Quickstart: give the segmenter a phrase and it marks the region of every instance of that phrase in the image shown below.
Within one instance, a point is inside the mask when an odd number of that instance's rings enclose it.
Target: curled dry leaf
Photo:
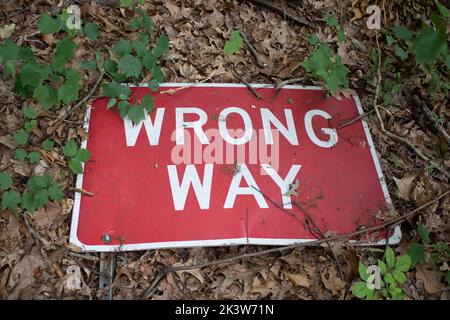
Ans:
[[[410,195],[413,187],[412,183],[416,177],[416,175],[412,173],[407,173],[400,179],[393,177],[394,180],[398,188],[398,192],[397,194],[399,198],[408,201],[410,200]]]
[[[430,268],[430,266],[424,265],[417,265],[416,268],[416,279],[422,281],[425,289],[428,293],[433,294],[439,294],[442,288],[441,278],[442,274],[436,267]]]

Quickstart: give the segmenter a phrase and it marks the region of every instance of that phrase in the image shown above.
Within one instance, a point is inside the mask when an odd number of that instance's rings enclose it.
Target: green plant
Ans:
[[[79,174],[83,173],[83,168],[82,163],[88,161],[92,154],[86,149],[82,148],[78,148],[75,140],[71,139],[64,145],[63,152],[67,158],[69,167],[74,173]]]
[[[32,212],[44,206],[50,199],[56,201],[62,200],[64,196],[62,192],[58,183],[54,181],[51,177],[47,175],[41,176],[34,176],[29,179],[27,183],[27,191],[23,195],[20,202],[22,207],[23,208],[30,212]]]
[[[410,256],[406,254],[396,258],[393,248],[387,247],[385,253],[385,262],[382,260],[378,260],[377,263],[376,270],[379,270],[379,288],[374,287],[376,280],[377,272],[375,275],[368,273],[368,269],[360,260],[359,265],[359,275],[362,281],[359,281],[353,284],[352,288],[352,292],[355,297],[362,299],[372,300],[381,298],[398,300],[404,298],[404,291],[397,285],[406,283],[406,277],[405,273],[411,268],[411,260]]]
[[[431,262],[435,264],[439,263],[443,263],[449,261],[450,257],[450,249],[449,245],[443,242],[432,243],[430,236],[430,231],[422,224],[418,224],[417,231],[418,236],[419,240],[412,242],[409,248],[408,253],[411,257],[412,261],[412,266],[414,267],[419,264],[422,264],[427,262]],[[448,271],[446,276],[447,282],[450,277],[450,271]]]
[[[153,96],[149,95],[145,95],[142,100],[135,103],[131,103],[131,91],[128,87],[120,84],[130,79],[132,83],[141,81],[146,71],[152,75],[148,85],[151,90],[156,92],[160,83],[164,81],[164,75],[159,64],[161,57],[169,50],[169,40],[167,35],[161,35],[155,41],[155,45],[152,49],[149,44],[152,37],[153,22],[141,8],[134,8],[135,16],[130,23],[133,30],[138,31],[137,38],[133,43],[122,39],[115,43],[112,51],[115,54],[104,62],[100,62],[100,56],[97,60],[105,71],[114,81],[102,84],[102,95],[109,98],[107,106],[108,109],[117,106],[122,118],[128,117],[134,123],[138,123],[145,118],[145,112],[151,112],[153,109]]]
[[[242,38],[239,30],[236,30],[231,32],[231,34],[230,39],[225,42],[224,49],[224,53],[228,55],[233,55],[239,51],[242,47],[243,43],[243,38]]]

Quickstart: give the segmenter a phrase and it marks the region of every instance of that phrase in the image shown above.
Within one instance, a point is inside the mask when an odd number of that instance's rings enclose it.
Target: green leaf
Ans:
[[[133,3],[133,0],[120,0],[120,6],[123,7],[127,8],[132,7]]]
[[[159,85],[159,83],[153,79],[152,80],[148,82],[148,88],[153,92],[157,92]]]
[[[45,205],[49,200],[49,193],[47,189],[42,189],[40,190],[34,194],[33,199],[34,205],[36,209],[38,209]]]
[[[317,35],[316,34],[312,34],[308,37],[308,41],[311,45],[315,45],[319,43],[320,41]]]
[[[388,246],[386,249],[386,261],[389,268],[393,268],[395,264],[395,254],[393,250],[393,249]]]
[[[93,71],[97,69],[97,63],[94,61],[82,60],[80,63],[81,68],[82,68],[89,71]]]
[[[43,80],[47,78],[50,72],[50,68],[45,68],[35,62],[30,62],[23,66],[20,72],[19,79],[22,86],[31,85],[29,86],[35,87],[39,86]]]
[[[66,61],[71,59],[75,56],[76,45],[73,41],[69,36],[66,36],[56,44],[55,55],[61,57],[62,57],[67,60]]]
[[[360,278],[365,281],[367,281],[369,274],[367,272],[367,268],[360,260],[359,262],[359,267],[358,267]]]
[[[29,192],[26,192],[23,196],[21,200],[21,204],[23,208],[24,208],[28,211],[31,212],[35,211],[36,207],[35,200],[34,202],[34,197],[33,193]]]
[[[19,55],[20,49],[21,48],[16,45],[17,44],[10,39],[8,39],[2,44],[0,44],[0,64],[1,62],[10,61],[15,61]]]
[[[128,101],[124,100],[118,103],[118,106],[120,113],[121,118],[124,119],[127,115],[129,111],[130,107],[130,103]]]
[[[406,51],[400,47],[398,46],[396,46],[395,51],[396,56],[398,56],[403,62],[408,56],[408,55]]]
[[[40,176],[33,176],[29,181],[30,185],[35,184],[40,189],[49,187],[52,183],[52,178],[48,175],[44,175]],[[36,192],[37,188],[31,187],[31,189]]]
[[[434,63],[441,52],[444,46],[447,45],[446,39],[446,35],[442,33],[437,31],[430,27],[425,27],[420,33],[416,39],[413,44],[412,49],[416,56],[416,64],[427,63]]]
[[[389,284],[395,284],[396,281],[392,274],[393,273],[386,273],[384,276],[384,280]]]
[[[439,11],[442,16],[446,18],[449,17],[449,10],[443,5],[439,3],[437,3],[437,6]]]
[[[54,19],[50,17],[47,13],[44,13],[39,20],[38,25],[38,27],[42,34],[49,34],[56,33],[60,31],[63,24],[63,23],[64,22],[59,19]]]
[[[130,21],[130,26],[133,31],[137,30],[142,27],[142,23],[141,20],[140,20],[136,18],[132,18]]]
[[[158,37],[156,41],[156,46],[153,50],[153,54],[155,59],[158,59],[165,53],[169,50],[169,39],[167,35],[162,35]]]
[[[2,210],[9,210],[15,212],[19,203],[20,203],[20,195],[17,191],[13,190],[9,190],[9,191],[4,192],[2,198]]]
[[[154,107],[154,101],[153,96],[149,95],[145,95],[142,100],[142,104],[143,108],[149,113],[152,112],[152,111]]]
[[[387,266],[383,261],[379,260],[378,261],[378,266],[380,269],[381,274],[384,275],[387,271]]]
[[[35,164],[35,163],[39,162],[40,158],[40,154],[38,152],[34,151],[30,152],[27,156],[28,159],[31,164]]]
[[[430,233],[428,229],[423,224],[419,224],[417,230],[419,235],[421,239],[424,244],[430,244],[431,242],[429,235]]]
[[[63,152],[65,156],[70,157],[75,157],[77,153],[78,149],[76,142],[72,139],[70,139],[65,145],[63,148]]]
[[[338,21],[334,16],[328,15],[325,17],[325,21],[327,25],[331,27],[335,27],[339,26],[339,22]]]
[[[54,141],[47,139],[43,141],[42,145],[44,149],[44,150],[48,151],[52,151],[54,148]]]
[[[15,150],[15,158],[20,161],[24,161],[27,155],[27,153],[24,149],[20,148]]]
[[[412,39],[412,35],[413,35],[405,26],[399,25],[397,25],[392,28],[392,29],[396,37],[400,40],[409,41]]]
[[[418,243],[413,243],[408,251],[408,254],[411,258],[411,263],[413,267],[417,264],[420,263],[424,263],[425,261],[425,249],[423,245]]]
[[[59,186],[56,182],[55,184],[54,184],[48,188],[49,197],[53,200],[55,201],[59,201],[63,199],[64,197],[64,195]]]
[[[28,106],[24,108],[24,113],[25,117],[27,117],[29,119],[35,119],[37,115],[37,113],[35,109]]]
[[[141,121],[144,120],[145,116],[144,110],[142,106],[137,104],[134,104],[136,105],[132,105],[129,109],[128,114],[129,119],[135,124],[137,124]]]
[[[131,90],[126,86],[118,84],[120,83],[114,82],[110,82],[112,83],[107,83],[102,85],[102,95],[111,98],[118,97],[121,95],[130,96],[131,92]]]
[[[116,105],[117,101],[117,99],[115,98],[111,98],[108,100],[107,109],[109,109]]]
[[[74,70],[71,69],[66,72],[65,77],[66,75],[66,80],[64,84],[58,90],[58,99],[62,101],[66,105],[67,105],[78,98],[78,94],[81,87],[81,76]]]
[[[341,26],[338,31],[337,38],[338,36],[338,41],[341,43],[345,43],[347,40],[345,35],[345,31],[343,27]]]
[[[82,164],[79,159],[75,158],[71,158],[69,161],[69,167],[74,173],[78,174],[82,174],[83,172]]]
[[[153,67],[151,71],[152,71],[152,80],[153,80],[158,83],[162,83],[164,80],[164,74],[159,66],[154,66],[156,67]]]
[[[362,299],[366,297],[368,293],[369,289],[367,287],[367,283],[365,282],[360,281],[353,284],[352,289],[352,294],[356,297]]]
[[[97,39],[98,35],[98,29],[97,25],[89,22],[87,24],[86,22],[84,29],[84,33],[89,40],[94,41]]]
[[[0,172],[0,190],[6,190],[10,188],[12,184],[12,178],[8,174]]]
[[[141,16],[144,28],[145,31],[150,32],[154,26],[154,24],[151,18],[149,17],[148,16],[144,10],[140,8],[135,8],[135,12]]]
[[[45,109],[49,109],[50,108],[58,102],[58,91],[55,89],[46,85],[39,85],[34,91],[33,96],[36,100],[43,105]]]
[[[83,148],[78,150],[76,157],[80,162],[87,162],[91,156],[91,154],[87,149],[83,149]]]
[[[26,122],[24,126],[25,130],[28,134],[32,132],[32,130],[36,127],[37,123],[37,121],[33,119],[34,120],[31,120],[27,122]]]
[[[141,61],[137,58],[129,54],[124,56],[119,60],[118,66],[121,71],[128,77],[133,77],[137,78],[139,77],[141,73],[142,65]]]
[[[144,42],[140,41],[134,41],[132,44],[133,49],[135,50],[136,54],[138,57],[142,57],[144,56],[146,52],[148,52],[147,46]]]
[[[449,286],[450,286],[450,269],[447,273],[446,277],[446,281]]]
[[[22,145],[26,145],[28,141],[28,135],[24,129],[20,130],[14,134],[14,138],[17,144]]]
[[[406,278],[405,273],[399,270],[394,270],[393,272],[393,276],[398,283],[403,284],[406,282]]]
[[[393,269],[399,271],[406,272],[410,269],[412,262],[412,260],[410,256],[406,254],[398,258]]]
[[[386,35],[386,41],[388,45],[392,45],[393,44],[395,40],[391,35],[387,34]]]
[[[224,48],[224,52],[228,55],[232,55],[238,52],[241,48],[243,44],[243,39],[241,36],[239,31],[233,31],[231,34],[230,40],[226,41]]]
[[[131,43],[123,39],[121,39],[114,45],[113,50],[113,51],[117,56],[122,57],[131,53],[132,48]]]

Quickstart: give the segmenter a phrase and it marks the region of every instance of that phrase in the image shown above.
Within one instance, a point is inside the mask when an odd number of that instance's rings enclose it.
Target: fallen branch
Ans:
[[[256,90],[247,82],[240,77],[237,73],[238,72],[233,72],[233,73],[238,80],[239,81],[245,84],[246,86],[250,91],[258,100],[262,100],[263,98],[262,96],[258,94]]]
[[[239,32],[240,34],[246,44],[249,49],[250,53],[251,53],[255,60],[256,65],[261,68],[265,68],[267,65],[262,62],[258,53],[246,36],[244,32],[240,31]]]
[[[431,128],[433,130],[437,132],[437,134],[443,138],[450,147],[450,136],[446,131],[440,124],[436,123],[436,119],[434,119],[433,114],[429,108],[420,99],[417,95],[413,95],[413,99],[416,105],[421,108],[423,114],[425,119]]]
[[[94,195],[93,193],[83,189],[71,187],[69,187],[70,190],[89,196],[89,197],[93,197]]]
[[[429,163],[444,175],[448,178],[450,178],[450,175],[446,169],[442,168],[442,166],[433,160],[428,157],[420,150],[413,145],[410,141],[405,138],[399,136],[389,131],[385,128],[383,120],[379,111],[378,100],[379,95],[381,90],[381,83],[382,79],[381,74],[381,51],[378,38],[378,33],[376,33],[376,42],[378,50],[378,57],[377,80],[376,91],[374,101],[374,109],[376,113],[379,124],[382,132],[392,139],[402,143],[409,147],[415,154],[425,162]]]
[[[289,18],[299,24],[307,26],[313,29],[317,29],[317,27],[306,20],[302,18],[288,12],[282,8],[279,7],[271,2],[263,0],[250,0],[250,2],[254,2],[253,3],[267,8],[276,11],[284,16]]]
[[[343,123],[336,128],[336,129],[340,129],[349,126],[367,116],[373,113],[374,109],[371,110],[360,115],[350,120],[348,120]]]
[[[185,266],[168,268],[159,272],[148,288],[141,297],[141,299],[148,299],[156,290],[157,285],[164,277],[166,275],[171,272],[185,271],[203,268],[219,264],[227,264],[239,260],[271,253],[280,252],[300,247],[316,245],[334,241],[347,240],[352,237],[362,234],[383,229],[389,226],[394,226],[415,215],[423,209],[429,206],[450,194],[450,188],[435,198],[411,211],[396,218],[391,219],[380,225],[366,228],[353,232],[348,233],[338,236],[328,237],[324,239],[310,241],[310,242],[297,243],[292,245],[273,248],[252,253],[246,253],[210,262],[189,266]]]
[[[179,87],[178,88],[165,90],[160,92],[160,94],[166,94],[173,95],[178,91],[193,87],[194,87],[199,84],[203,83],[211,79],[213,75],[214,71],[208,76],[208,77],[198,82],[190,84],[190,85]]]

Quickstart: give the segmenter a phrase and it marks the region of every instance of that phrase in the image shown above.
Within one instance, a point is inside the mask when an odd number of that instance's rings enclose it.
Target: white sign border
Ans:
[[[239,238],[225,239],[163,242],[156,242],[136,244],[110,245],[85,245],[78,239],[77,234],[81,197],[82,196],[79,192],[75,192],[72,218],[70,232],[69,243],[79,248],[84,252],[115,252],[141,250],[169,248],[179,248],[196,247],[240,245],[246,244],[259,245],[291,245],[315,241],[318,239],[286,239],[264,238]],[[368,125],[364,119],[361,119],[362,124],[370,147],[371,153],[381,186],[387,203],[390,208],[393,208],[392,202],[382,171]],[[215,87],[230,88],[234,87],[238,88],[247,87],[243,84],[227,83],[164,83],[159,87]],[[392,245],[398,244],[402,237],[400,226],[396,226],[392,236],[388,239],[388,243]],[[286,85],[281,89],[325,90],[322,87],[314,86]],[[355,245],[386,245],[386,238],[376,242],[349,240]],[[84,128],[88,133],[90,119],[91,105],[88,105],[84,120]],[[83,178],[83,174],[78,174],[76,181],[76,189],[82,189]],[[364,114],[359,97],[355,96],[354,98],[359,114]],[[268,84],[250,84],[255,88],[274,88],[274,85]],[[146,83],[137,85],[127,84],[130,87],[148,87]],[[81,148],[87,148],[87,140],[83,140]]]

